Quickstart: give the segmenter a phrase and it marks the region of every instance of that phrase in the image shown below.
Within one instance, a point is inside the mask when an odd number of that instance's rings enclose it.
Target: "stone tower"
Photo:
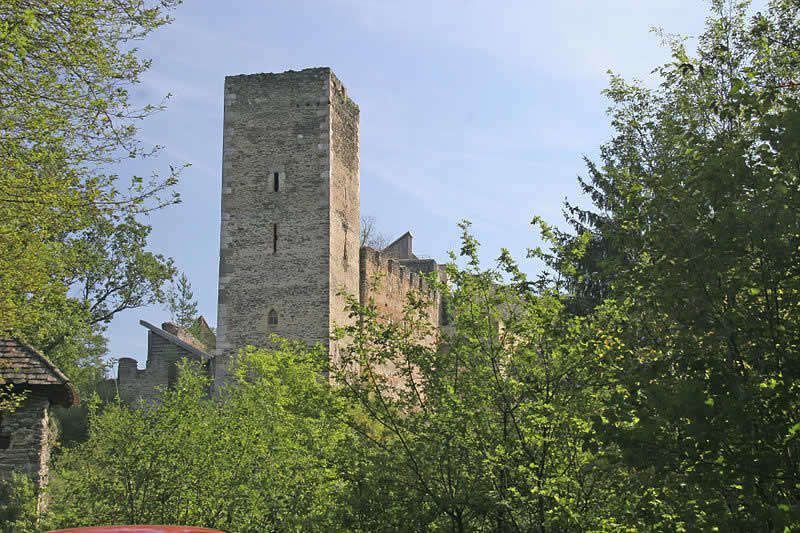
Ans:
[[[336,294],[343,288],[352,295],[359,295],[360,194],[359,177],[359,110],[330,68],[316,68],[293,72],[231,76],[225,79],[221,225],[217,347],[215,382],[220,385],[228,379],[231,356],[245,345],[267,346],[270,333],[310,343],[323,343],[334,358],[338,349],[329,337],[333,323],[345,324],[344,298]]]

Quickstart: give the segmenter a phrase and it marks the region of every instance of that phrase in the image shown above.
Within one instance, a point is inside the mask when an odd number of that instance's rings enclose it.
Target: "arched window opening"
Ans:
[[[278,232],[277,228],[277,224],[273,224],[273,253],[277,253]]]
[[[267,322],[268,326],[269,326],[273,327],[278,325],[278,314],[276,310],[272,309],[268,312]]]
[[[278,192],[279,190],[279,172],[274,172],[273,177],[273,188],[274,192]]]

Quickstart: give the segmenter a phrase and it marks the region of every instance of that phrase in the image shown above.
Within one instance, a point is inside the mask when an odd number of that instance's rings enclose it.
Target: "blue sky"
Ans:
[[[148,161],[149,168],[163,168],[169,164],[192,163],[180,180],[181,204],[150,215],[152,250],[169,255],[190,279],[202,313],[214,325],[216,318],[221,163],[223,76],[330,66],[361,109],[361,211],[376,218],[379,230],[392,239],[409,230],[414,234],[414,252],[444,261],[449,250],[458,249],[458,220],[470,219],[488,265],[503,246],[524,262],[525,250],[540,243],[529,222],[534,215],[559,224],[564,198],[583,203],[575,176],[584,174],[583,155],[594,157],[611,134],[605,111],[609,104],[600,92],[607,86],[609,69],[628,78],[648,79],[650,70],[670,58],[650,29],[657,25],[669,32],[690,36],[701,33],[708,5],[700,0],[566,0],[561,2],[449,0],[335,0],[329,1],[187,0],[175,13],[175,22],[140,43],[141,54],[154,62],[133,93],[136,101],[156,103],[171,92],[167,110],[141,124],[142,140],[165,146],[158,161]],[[110,356],[146,359],[146,330],[137,324],[141,318],[157,325],[170,317],[162,307],[155,306],[119,313],[109,328]],[[525,270],[534,274],[538,265],[525,262]]]

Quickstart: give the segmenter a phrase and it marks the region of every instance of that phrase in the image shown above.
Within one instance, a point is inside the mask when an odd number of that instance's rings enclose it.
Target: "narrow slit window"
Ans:
[[[277,224],[273,224],[273,253],[276,253],[277,251],[278,235],[278,231]]]
[[[279,174],[278,172],[274,172],[273,177],[273,188],[274,192],[278,192],[279,190]]]
[[[267,320],[268,326],[277,326],[278,324],[278,314],[276,310],[272,309],[268,312],[268,318]]]

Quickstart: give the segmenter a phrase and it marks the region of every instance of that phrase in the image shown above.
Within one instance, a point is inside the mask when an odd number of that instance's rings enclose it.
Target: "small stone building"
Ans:
[[[30,477],[40,489],[47,483],[50,453],[57,436],[54,423],[50,416],[51,406],[69,407],[78,404],[78,397],[75,389],[66,376],[42,354],[30,346],[13,339],[0,339],[0,394],[24,394],[23,399],[19,406],[10,411],[0,409],[0,478],[10,477],[13,472],[18,472]]]

